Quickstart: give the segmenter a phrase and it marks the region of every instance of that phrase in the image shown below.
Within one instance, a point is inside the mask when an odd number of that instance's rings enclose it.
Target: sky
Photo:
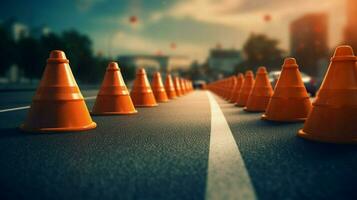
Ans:
[[[13,17],[19,21],[32,27],[45,25],[55,32],[59,32],[73,28],[88,35],[92,39],[94,51],[113,56],[121,54],[154,54],[159,51],[164,54],[175,55],[184,55],[201,62],[206,59],[210,49],[214,47],[219,43],[224,48],[233,48],[240,49],[251,33],[263,33],[280,41],[280,47],[289,51],[289,24],[294,20],[308,13],[325,12],[329,17],[329,44],[332,48],[342,40],[342,31],[345,24],[345,2],[341,0],[55,0],[1,0],[0,5],[0,21]],[[134,25],[128,21],[131,16],[137,16],[137,21]],[[267,23],[264,19],[265,14],[271,16],[271,20]],[[172,43],[176,44],[176,49],[171,48]]]

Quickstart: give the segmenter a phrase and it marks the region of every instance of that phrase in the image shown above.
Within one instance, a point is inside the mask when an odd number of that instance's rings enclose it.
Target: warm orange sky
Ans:
[[[144,23],[137,25],[136,30],[127,32],[123,31],[118,31],[114,39],[116,45],[119,51],[123,48],[133,49],[138,48],[142,51],[153,52],[150,48],[155,45],[157,48],[169,53],[187,54],[188,53],[194,58],[201,60],[205,59],[207,55],[207,49],[214,46],[217,42],[221,43],[224,47],[231,47],[240,48],[251,32],[264,33],[281,41],[281,47],[287,50],[289,49],[289,25],[291,21],[305,14],[315,12],[326,12],[329,16],[329,45],[333,46],[339,43],[342,39],[342,30],[345,24],[345,2],[342,0],[189,0],[187,1],[179,1],[166,8],[152,11],[147,19],[144,19]],[[190,33],[196,38],[195,34],[201,34],[205,41],[193,41],[177,39],[178,47],[174,52],[170,52],[168,45],[167,37],[160,38],[152,37],[148,34],[142,34],[152,24],[168,23],[169,18],[172,22],[173,27],[176,21],[185,21],[186,25],[183,23],[176,24],[184,32],[202,27],[202,31]],[[263,16],[267,14],[271,15],[272,19],[268,24],[263,20]],[[171,30],[157,30],[157,32],[163,32],[169,35],[171,34]],[[171,25],[162,25],[167,29]],[[196,27],[192,27],[191,23],[195,24]],[[207,40],[206,34],[210,36]]]

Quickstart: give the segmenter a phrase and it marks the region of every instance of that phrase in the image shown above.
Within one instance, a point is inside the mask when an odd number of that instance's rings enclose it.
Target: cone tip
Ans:
[[[114,70],[119,69],[117,62],[110,62],[108,65],[107,70],[112,69],[116,69]]]
[[[52,50],[50,53],[50,54],[49,58],[54,59],[66,59],[66,56],[64,52],[60,50]]]
[[[267,73],[266,67],[262,66],[260,66],[257,71],[257,73]]]
[[[146,74],[146,72],[144,68],[140,68],[137,70],[137,74]]]
[[[253,71],[251,70],[247,70],[245,74],[245,76],[253,76]]]
[[[296,59],[294,58],[288,57],[290,58],[285,58],[284,63],[284,65],[293,65],[297,64]]]
[[[334,57],[343,56],[354,56],[354,53],[352,47],[348,45],[340,45],[342,46],[338,46],[335,50],[334,55]]]

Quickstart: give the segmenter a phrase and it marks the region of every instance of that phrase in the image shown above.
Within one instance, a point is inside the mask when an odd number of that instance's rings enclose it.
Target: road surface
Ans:
[[[160,199],[357,199],[357,147],[353,145],[344,145],[324,144],[307,141],[296,137],[296,131],[304,125],[300,123],[271,123],[260,120],[260,114],[247,113],[206,91],[197,91],[154,108],[138,108],[139,114],[127,116],[92,116],[99,126],[94,130],[83,132],[43,134],[33,134],[20,132],[17,127],[24,121],[34,91],[1,92],[0,104],[0,199]],[[89,108],[93,106],[97,90],[82,91]]]

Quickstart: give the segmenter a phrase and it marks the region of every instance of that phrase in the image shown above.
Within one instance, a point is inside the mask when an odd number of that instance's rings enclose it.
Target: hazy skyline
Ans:
[[[208,53],[208,49],[219,43],[225,48],[235,48],[240,49],[251,32],[266,34],[281,41],[281,48],[289,50],[289,25],[291,21],[305,14],[316,12],[326,12],[329,16],[329,46],[333,47],[342,41],[342,30],[345,25],[345,1],[337,0],[220,0],[88,0],[39,1],[15,0],[11,1],[1,1],[0,19],[4,20],[13,17],[30,26],[37,26],[45,24],[56,32],[73,28],[88,35],[93,41],[95,52],[102,51],[106,56],[111,48],[111,55],[141,53],[152,54],[160,50],[165,54],[172,54],[189,55],[192,59],[204,60]],[[129,16],[137,16],[138,20],[135,26],[129,23]],[[268,23],[263,19],[265,15],[270,15],[271,19]],[[169,48],[172,41],[177,45],[176,49]]]

